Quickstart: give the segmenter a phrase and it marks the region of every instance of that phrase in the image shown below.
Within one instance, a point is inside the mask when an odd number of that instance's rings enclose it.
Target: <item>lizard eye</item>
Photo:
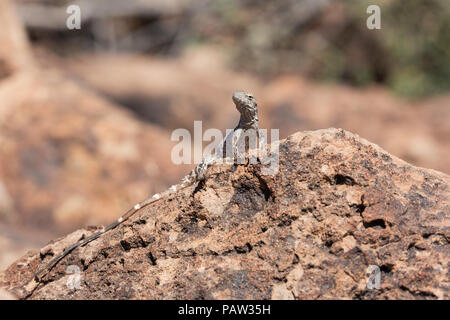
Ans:
[[[247,96],[249,99],[253,99],[254,98],[252,94],[247,94]]]

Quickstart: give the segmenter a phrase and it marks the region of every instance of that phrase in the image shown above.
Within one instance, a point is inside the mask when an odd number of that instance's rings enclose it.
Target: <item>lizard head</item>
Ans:
[[[257,125],[258,120],[257,109],[257,101],[251,93],[240,91],[235,91],[232,97],[233,101],[241,115],[241,119],[240,123],[244,126],[252,126]]]

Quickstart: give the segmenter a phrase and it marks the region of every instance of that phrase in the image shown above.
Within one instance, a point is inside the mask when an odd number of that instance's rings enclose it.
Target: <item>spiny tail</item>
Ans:
[[[129,210],[122,216],[114,222],[100,230],[68,247],[63,252],[59,254],[50,261],[43,267],[35,273],[33,275],[31,279],[27,283],[31,282],[35,278],[37,283],[40,281],[39,276],[45,271],[52,267],[72,251],[77,248],[83,246],[99,237],[103,234],[119,225],[133,215],[138,211],[143,208],[151,204],[168,195],[184,188],[192,184],[194,180],[194,176],[191,172],[191,174],[185,177],[182,182],[178,185],[174,185],[167,190],[158,195],[158,193],[154,195],[150,198],[139,203]]]

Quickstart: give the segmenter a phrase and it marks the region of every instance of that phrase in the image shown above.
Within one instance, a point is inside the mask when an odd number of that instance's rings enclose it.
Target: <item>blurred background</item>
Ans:
[[[284,0],[280,1],[250,0],[0,0],[0,271],[30,249],[38,249],[52,239],[88,225],[108,224],[137,202],[178,182],[193,166],[175,166],[170,159],[171,150],[175,143],[170,141],[171,131],[177,128],[193,130],[193,120],[203,120],[203,128],[233,129],[239,117],[231,100],[232,91],[239,89],[252,92],[259,102],[261,127],[280,129],[280,139],[298,131],[338,127],[354,132],[414,165],[450,172],[450,0]],[[368,30],[366,21],[370,14],[365,11],[370,4],[380,5],[381,13],[381,29]],[[66,23],[71,14],[66,11],[69,5],[78,5],[81,11],[81,29],[69,30]]]

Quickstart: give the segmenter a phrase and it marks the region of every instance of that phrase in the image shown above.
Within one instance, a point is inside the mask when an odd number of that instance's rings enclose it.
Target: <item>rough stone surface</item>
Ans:
[[[210,176],[204,183],[181,191],[171,198],[158,202],[85,247],[77,249],[61,261],[44,277],[41,285],[28,296],[21,290],[11,290],[22,298],[41,299],[336,299],[449,299],[449,249],[450,177],[440,172],[411,166],[358,136],[340,129],[329,129],[320,131],[296,133],[280,143],[280,171],[274,176],[261,176],[261,165],[216,165],[210,168]],[[41,266],[64,248],[95,230],[78,230],[36,252],[29,252],[0,275],[1,286],[9,290],[22,284]],[[379,266],[381,273],[381,288],[369,290],[366,285],[370,265]],[[67,288],[71,275],[66,272],[68,265],[79,266],[82,276],[79,290]]]
[[[14,300],[17,298],[14,295],[7,291],[3,289],[0,289],[0,300]]]

